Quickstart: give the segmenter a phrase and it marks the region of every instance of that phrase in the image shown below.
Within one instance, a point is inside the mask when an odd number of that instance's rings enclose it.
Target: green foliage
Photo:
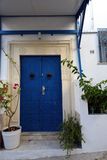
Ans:
[[[87,100],[89,106],[93,111],[93,113],[106,113],[107,111],[107,80],[104,80],[99,83],[98,83],[94,85],[92,81],[92,79],[88,80],[87,80],[85,75],[82,73],[80,77],[80,74],[76,66],[73,65],[73,61],[72,61],[65,59],[62,62],[63,66],[64,65],[66,64],[68,68],[70,68],[72,73],[73,73],[77,75],[77,79],[79,80],[79,85],[81,88],[83,92],[82,96],[80,97],[84,100]]]
[[[83,136],[81,132],[81,126],[78,120],[75,118],[71,116],[70,117],[69,115],[67,120],[64,120],[64,121],[61,128],[61,132],[59,134],[59,138],[60,144],[64,150],[67,150],[67,156],[69,152],[74,148],[81,145],[81,141],[85,141],[83,140]]]
[[[12,95],[8,93],[8,83],[6,82],[0,81],[0,108],[4,108],[7,109],[8,108],[12,98]]]
[[[0,109],[4,111],[9,118],[10,119],[8,124],[8,128],[10,128],[10,121],[14,114],[15,114],[16,110],[16,108],[13,112],[11,108],[11,104],[13,101],[16,102],[18,97],[19,97],[20,92],[20,88],[19,84],[15,83],[12,88],[14,90],[14,94],[11,94],[9,88],[10,88],[10,84],[7,82],[6,82],[0,80]]]
[[[99,83],[98,83],[94,85],[92,79],[88,80],[87,79],[85,75],[82,72],[81,77],[77,67],[73,65],[73,61],[72,61],[65,59],[62,62],[62,64],[68,66],[66,67],[70,68],[72,73],[76,75],[77,75],[77,80],[78,78],[80,88],[82,89],[83,93],[81,96],[81,97],[83,100],[87,100],[89,106],[93,111],[93,113],[106,113],[107,111],[107,80],[104,80]],[[74,148],[75,148],[77,144],[81,144],[81,141],[85,141],[83,140],[83,136],[81,132],[81,126],[78,120],[77,119],[70,116],[69,116],[67,120],[64,120],[63,124],[62,125],[62,129],[59,135],[59,137],[60,143],[64,150],[67,150],[67,154]]]
[[[6,115],[6,117],[7,115],[9,119],[8,122],[8,129],[11,130],[10,124],[13,117],[17,110],[19,102],[20,88],[19,84],[18,83],[14,83],[13,85],[10,85],[8,82],[3,82],[5,81],[0,80],[0,109],[4,111],[5,111]],[[8,59],[12,65],[13,65],[16,70],[19,77],[19,81],[20,80],[20,76],[19,72],[17,68],[17,65],[13,58],[10,57],[4,50],[3,48],[2,50],[4,54]],[[14,102],[14,111],[11,106],[12,102]],[[10,91],[10,86],[11,86],[11,90]],[[13,95],[12,93],[13,90]]]

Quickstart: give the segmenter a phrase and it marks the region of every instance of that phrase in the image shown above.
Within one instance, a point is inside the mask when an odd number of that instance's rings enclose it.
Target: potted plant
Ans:
[[[8,124],[7,126],[2,132],[3,139],[5,148],[7,149],[11,149],[15,148],[19,145],[20,141],[21,128],[20,126],[16,127],[18,126],[11,126],[11,121],[16,112],[16,111],[18,107],[19,100],[20,88],[19,84],[15,83],[12,88],[14,90],[14,94],[12,95],[9,90],[10,86],[11,85],[7,82],[0,81],[0,110],[4,111],[5,112],[7,117],[8,117]],[[14,101],[15,103],[14,110],[12,110],[11,105]]]
[[[84,141],[83,136],[81,130],[82,126],[80,124],[79,120],[76,119],[78,118],[72,117],[70,114],[67,119],[66,118],[62,124],[61,129],[61,131],[59,133],[59,140],[61,147],[65,150],[67,150],[67,156],[69,156],[71,152],[74,148],[80,148],[81,146],[81,141]]]
[[[12,86],[10,83],[4,81],[0,81],[0,109],[1,113],[5,112],[6,116],[8,117],[8,121],[7,126],[2,132],[3,141],[4,143],[4,147],[7,149],[13,149],[19,146],[20,142],[21,128],[21,126],[12,126],[11,123],[12,119],[16,112],[19,105],[20,88],[20,85],[18,83],[14,83]],[[20,75],[18,71],[16,63],[4,50],[3,48],[2,50],[3,52],[10,62],[14,67],[16,70],[19,77],[19,81],[20,79]],[[12,109],[12,104],[14,106],[13,108],[15,109]]]

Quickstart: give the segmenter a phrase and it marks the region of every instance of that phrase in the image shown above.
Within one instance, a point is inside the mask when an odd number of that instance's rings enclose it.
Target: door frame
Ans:
[[[38,55],[42,56],[49,55],[59,55],[61,56],[61,60],[65,58],[70,58],[68,59],[72,60],[72,41],[66,40],[68,41],[63,41],[64,40],[60,41],[26,41],[22,41],[10,42],[8,45],[9,55],[16,61],[17,67],[20,74],[20,55]],[[70,112],[74,112],[74,101],[72,95],[73,93],[74,95],[74,91],[73,88],[71,93],[72,84],[71,82],[73,78],[73,74],[72,76],[70,70],[66,67],[62,65],[61,64],[61,68],[62,86],[62,108],[63,114],[62,112],[63,118],[64,119]],[[20,81],[18,80],[18,76],[14,68],[10,62],[8,62],[8,78],[10,83],[18,82],[20,85]],[[20,126],[20,99],[19,102],[19,106],[16,114],[13,119],[12,123],[14,124],[18,123]],[[12,108],[14,107],[13,105]]]

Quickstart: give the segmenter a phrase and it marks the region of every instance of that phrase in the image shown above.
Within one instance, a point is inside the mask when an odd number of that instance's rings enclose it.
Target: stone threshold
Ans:
[[[24,142],[25,139],[27,141],[32,140],[36,141],[34,140],[57,140],[58,138],[58,132],[24,132],[21,134],[21,138]]]

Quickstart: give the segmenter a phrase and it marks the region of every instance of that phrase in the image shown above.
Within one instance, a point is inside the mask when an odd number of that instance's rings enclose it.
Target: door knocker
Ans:
[[[52,74],[51,73],[47,73],[47,77],[49,80],[52,76]]]
[[[35,77],[35,74],[33,73],[30,74],[30,78],[32,81]]]

